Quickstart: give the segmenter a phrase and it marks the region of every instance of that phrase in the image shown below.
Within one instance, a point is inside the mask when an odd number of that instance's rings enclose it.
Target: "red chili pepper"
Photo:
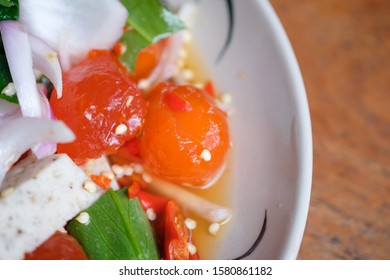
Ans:
[[[134,181],[128,188],[127,193],[128,191],[128,196],[130,199],[136,197],[140,194],[141,188],[141,186],[139,182],[138,181]]]
[[[204,90],[209,93],[212,97],[216,97],[216,92],[214,84],[212,81],[207,81],[204,87]]]
[[[95,175],[94,174],[90,175],[90,177],[94,182],[105,190],[108,190],[110,188],[111,182],[112,180],[109,178],[103,175]]]
[[[191,104],[187,101],[181,97],[171,92],[169,92],[165,94],[165,101],[170,109],[174,112],[188,112],[192,110]]]
[[[149,208],[153,208],[153,209],[157,216],[163,214],[166,204],[168,201],[168,199],[154,195],[144,191],[140,191],[138,195],[140,201],[142,206],[146,210]]]
[[[175,201],[168,201],[165,209],[164,224],[164,259],[171,260],[188,260],[190,256],[187,247],[188,242],[189,238],[189,232],[184,223],[184,218],[182,213],[179,207]]]

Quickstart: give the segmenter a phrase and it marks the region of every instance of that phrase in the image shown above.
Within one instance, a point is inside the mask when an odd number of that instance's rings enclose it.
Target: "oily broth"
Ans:
[[[185,206],[182,206],[186,216],[197,221],[197,227],[193,230],[192,235],[193,240],[198,250],[201,259],[215,259],[219,250],[222,246],[226,246],[224,241],[226,233],[231,223],[230,221],[221,226],[216,236],[211,235],[209,232],[210,223],[190,212],[186,211]],[[232,208],[232,192],[233,194],[231,175],[232,161],[231,156],[228,156],[225,170],[220,179],[214,184],[208,188],[204,189],[193,189],[189,188],[190,191],[212,202],[220,205],[224,207]],[[197,86],[203,85],[209,80],[211,76],[202,62],[202,58],[193,42],[189,41],[184,44],[186,54],[185,58],[181,63],[181,71],[190,70],[194,77],[189,81],[187,83]]]
[[[220,227],[220,229],[215,236],[211,235],[209,232],[210,223],[199,217],[189,212],[183,207],[183,211],[185,212],[185,216],[192,218],[197,222],[197,226],[192,233],[193,240],[198,250],[201,259],[215,259],[220,248],[226,244],[224,241],[226,233],[231,223],[228,222]],[[190,190],[194,193],[214,203],[216,203],[222,206],[231,208],[232,203],[231,164],[228,163],[225,171],[217,182],[213,185],[206,189],[198,189]]]

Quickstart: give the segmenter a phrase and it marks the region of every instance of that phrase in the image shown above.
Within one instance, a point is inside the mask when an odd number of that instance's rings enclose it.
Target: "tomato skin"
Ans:
[[[140,154],[145,166],[153,173],[162,178],[178,184],[197,186],[204,184],[215,176],[225,162],[230,143],[228,127],[226,114],[216,106],[214,99],[206,91],[190,86],[180,86],[164,82],[153,89],[147,97],[148,107],[142,136],[140,140]],[[211,158],[206,159],[201,155],[204,150],[210,153]]]
[[[61,232],[57,232],[47,240],[32,252],[25,254],[25,259],[28,260],[86,260],[88,259],[83,249],[76,239],[69,235]]]
[[[129,72],[123,67],[114,55],[106,51],[92,51],[85,60],[71,69],[63,75],[63,96],[58,100],[53,93],[50,103],[56,118],[62,120],[72,129],[76,136],[76,140],[72,143],[58,144],[58,153],[67,153],[73,160],[79,163],[91,158],[97,158],[104,154],[106,155],[113,154],[124,142],[133,138],[139,134],[143,125],[146,106],[136,83]],[[125,130],[120,133],[116,130],[119,125],[126,126]]]

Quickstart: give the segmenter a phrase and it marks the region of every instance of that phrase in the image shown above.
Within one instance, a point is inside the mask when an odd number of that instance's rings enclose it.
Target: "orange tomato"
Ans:
[[[106,51],[92,51],[88,57],[63,75],[63,96],[58,100],[54,93],[50,100],[55,116],[66,123],[76,135],[76,139],[73,143],[58,144],[58,153],[67,153],[76,163],[82,163],[87,159],[112,154],[127,141],[139,134],[143,125],[146,106],[136,83],[127,70],[121,65],[116,56]]]
[[[190,86],[180,86],[164,82],[153,89],[147,98],[148,106],[143,133],[140,139],[140,155],[145,165],[151,172],[164,179],[180,184],[194,186],[201,185],[213,178],[224,164],[229,147],[229,134],[226,114],[216,106],[214,100],[206,91]]]

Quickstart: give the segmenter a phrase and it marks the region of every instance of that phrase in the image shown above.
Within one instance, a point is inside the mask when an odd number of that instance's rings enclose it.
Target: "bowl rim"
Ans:
[[[269,1],[256,0],[260,10],[264,11],[264,15],[267,22],[274,35],[274,38],[280,50],[279,50],[286,67],[287,76],[291,85],[293,99],[297,112],[296,116],[297,120],[298,166],[299,173],[297,179],[297,193],[292,214],[291,222],[285,243],[280,254],[280,259],[296,259],[298,255],[301,245],[308,217],[311,193],[313,165],[313,153],[312,132],[309,107],[307,96],[301,72],[294,52],[291,44],[281,22],[274,9]]]

